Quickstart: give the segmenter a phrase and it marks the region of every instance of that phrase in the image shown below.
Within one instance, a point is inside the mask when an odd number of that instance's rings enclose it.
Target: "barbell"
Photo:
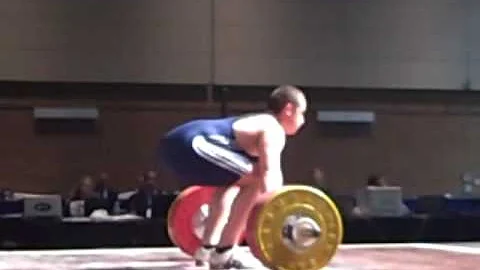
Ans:
[[[331,261],[343,239],[343,225],[341,216],[334,202],[322,191],[313,187],[302,185],[287,185],[276,191],[263,194],[255,203],[249,217],[244,235],[253,255],[266,266],[270,268],[288,270],[295,269],[314,270],[323,268]],[[192,255],[201,246],[201,238],[205,219],[208,215],[207,206],[215,191],[215,187],[207,187],[193,186],[182,191],[172,204],[168,213],[168,234],[174,244],[187,254]]]

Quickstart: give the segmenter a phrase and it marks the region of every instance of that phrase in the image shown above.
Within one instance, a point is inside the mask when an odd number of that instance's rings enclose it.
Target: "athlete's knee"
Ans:
[[[218,194],[218,199],[216,199],[217,203],[221,205],[222,208],[229,208],[232,204],[238,194],[239,190],[239,187],[235,186],[231,186],[229,187],[220,189],[220,194]]]
[[[243,188],[247,188],[258,193],[262,193],[265,191],[265,187],[264,180],[260,177],[256,175],[253,174],[248,176],[244,179],[246,179],[243,185],[242,186]]]

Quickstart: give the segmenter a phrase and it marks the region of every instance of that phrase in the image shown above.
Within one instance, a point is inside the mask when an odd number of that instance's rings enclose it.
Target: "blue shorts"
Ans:
[[[183,185],[229,186],[239,180],[242,176],[251,172],[256,158],[249,156],[245,152],[232,149],[223,145],[217,144],[213,141],[209,140],[209,138],[201,135],[197,135],[189,139],[175,137],[171,138],[167,137],[163,139],[160,145],[159,152],[160,159],[179,177]]]

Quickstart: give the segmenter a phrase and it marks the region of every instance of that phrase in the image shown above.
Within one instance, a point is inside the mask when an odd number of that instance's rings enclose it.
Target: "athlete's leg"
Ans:
[[[259,196],[262,194],[263,185],[252,176],[247,176],[239,180],[237,184],[240,188],[238,194],[230,205],[230,210],[231,212],[230,217],[224,227],[218,246],[223,247],[235,246],[239,243],[241,235],[245,228],[251,209]]]
[[[205,169],[203,174],[199,175],[205,175],[211,185],[219,187],[218,191],[213,198],[211,205],[210,217],[203,240],[204,247],[199,250],[198,254],[203,254],[206,247],[216,246],[215,251],[210,259],[211,267],[227,268],[234,265],[242,260],[232,256],[231,247],[237,246],[241,235],[244,230],[251,208],[258,197],[263,191],[264,184],[255,177],[255,164],[252,160],[240,153],[237,153],[228,149],[214,145],[204,138],[200,137],[196,137],[192,143],[192,148],[196,153]],[[217,232],[221,235],[217,245]],[[198,260],[203,256],[194,256]]]
[[[238,246],[242,233],[245,229],[247,221],[253,206],[259,196],[264,190],[263,183],[251,175],[249,175],[239,180],[237,184],[240,188],[238,194],[233,201],[231,205],[230,216],[223,229],[219,243],[216,249],[212,254],[210,261],[211,269],[237,268],[244,269],[256,268],[255,261],[251,261],[241,255],[241,253],[234,251],[234,247]]]
[[[233,202],[239,191],[239,186],[231,186],[229,187],[219,187],[215,193],[209,206],[209,213],[207,219],[206,217],[203,239],[203,245],[208,247],[209,246],[217,246],[219,242],[222,230],[228,219],[230,214],[230,208]]]
[[[202,246],[194,254],[195,261],[197,266],[203,266],[210,258],[211,253],[218,244],[223,228],[229,217],[230,213],[230,206],[232,203],[240,188],[236,186],[231,186],[229,187],[218,187],[209,205],[208,215],[204,224],[204,233],[202,239]]]

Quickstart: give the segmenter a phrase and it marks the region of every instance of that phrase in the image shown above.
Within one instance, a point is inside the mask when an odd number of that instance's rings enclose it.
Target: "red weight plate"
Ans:
[[[187,254],[193,255],[201,244],[201,239],[198,238],[193,227],[193,218],[203,204],[209,204],[213,196],[216,189],[215,187],[193,186],[182,191],[169,208],[168,217],[168,234],[174,244]]]
[[[200,247],[201,241],[195,232],[194,223],[193,219],[202,205],[210,203],[216,189],[215,187],[203,186],[193,186],[182,191],[169,208],[168,217],[168,234],[173,243],[177,246],[184,252],[192,256],[196,250]],[[240,242],[244,241],[246,237],[246,232],[244,231],[240,238]]]

